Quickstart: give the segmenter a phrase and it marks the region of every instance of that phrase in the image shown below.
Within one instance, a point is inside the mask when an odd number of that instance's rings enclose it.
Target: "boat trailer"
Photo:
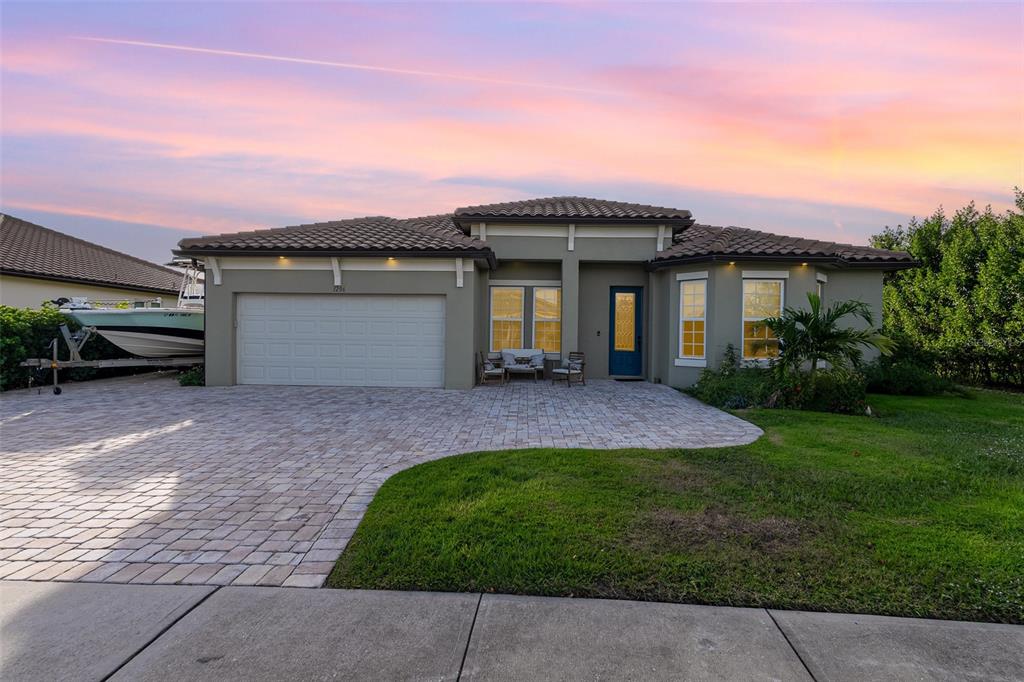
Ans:
[[[61,324],[59,328],[62,336],[69,349],[69,357],[66,361],[58,358],[59,338],[52,339],[48,346],[52,353],[52,358],[31,358],[21,362],[20,366],[42,369],[52,369],[53,394],[60,395],[62,390],[58,382],[58,371],[62,369],[87,368],[154,367],[182,367],[204,363],[204,356],[145,358],[130,358],[86,360],[81,357],[81,350],[96,332],[95,327],[84,327],[72,333],[66,324]]]

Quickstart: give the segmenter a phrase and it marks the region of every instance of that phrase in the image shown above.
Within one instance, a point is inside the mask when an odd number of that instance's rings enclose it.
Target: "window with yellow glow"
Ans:
[[[490,291],[491,331],[491,339],[490,350],[496,352],[505,349],[517,349],[523,347],[523,317],[524,289],[520,287],[492,287]]]
[[[706,304],[707,284],[706,280],[680,281],[680,316],[679,357],[701,359],[705,358],[705,342]]]
[[[743,281],[743,359],[765,359],[777,357],[779,353],[779,342],[770,328],[763,322],[766,318],[780,316],[782,312],[784,284],[782,280],[760,280],[748,279]]]
[[[559,353],[561,345],[561,289],[556,287],[538,287],[534,290],[533,307],[533,347],[542,349],[547,353]]]

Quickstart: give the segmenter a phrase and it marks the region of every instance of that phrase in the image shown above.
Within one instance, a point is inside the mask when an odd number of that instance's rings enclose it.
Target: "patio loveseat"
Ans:
[[[502,366],[509,376],[516,374],[531,375],[535,381],[544,374],[544,349],[501,349]]]

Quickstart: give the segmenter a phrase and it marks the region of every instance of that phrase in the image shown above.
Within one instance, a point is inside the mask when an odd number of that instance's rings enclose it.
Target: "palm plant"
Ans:
[[[864,302],[852,300],[837,302],[823,310],[819,296],[814,292],[808,293],[809,309],[786,308],[781,316],[765,319],[763,324],[770,328],[779,341],[780,353],[778,365],[780,369],[798,369],[809,362],[812,376],[821,362],[826,362],[835,367],[859,366],[863,355],[863,348],[875,348],[884,355],[889,355],[895,347],[895,342],[875,328],[870,308]],[[846,316],[853,316],[862,320],[869,326],[864,329],[855,329],[839,324]]]

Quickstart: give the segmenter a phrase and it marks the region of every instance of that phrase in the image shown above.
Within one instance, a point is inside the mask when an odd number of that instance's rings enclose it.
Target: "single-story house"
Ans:
[[[125,302],[131,305],[156,305],[173,306],[177,304],[182,274],[173,270],[0,212],[0,305],[22,308],[39,308],[47,301],[85,297],[93,301]]]
[[[680,387],[694,383],[703,367],[716,365],[730,343],[750,361],[762,361],[775,352],[769,332],[755,322],[779,313],[784,306],[806,304],[806,292],[819,291],[825,300],[860,299],[880,317],[884,271],[914,266],[909,254],[736,228],[696,224],[688,210],[576,197],[556,197],[460,208],[449,214],[410,219],[370,217],[181,240],[176,254],[201,260],[206,270],[206,369],[208,385],[285,384],[467,388],[474,384],[479,353],[539,347],[553,363],[574,350],[587,354],[587,376],[644,379]]]

